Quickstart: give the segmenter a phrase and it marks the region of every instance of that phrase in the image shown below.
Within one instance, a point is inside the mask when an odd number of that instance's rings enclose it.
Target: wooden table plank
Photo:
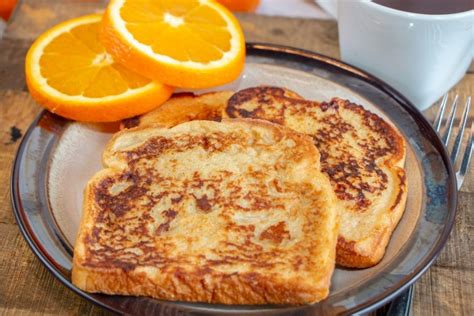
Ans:
[[[35,257],[20,234],[11,210],[9,191],[9,180],[12,161],[19,143],[19,139],[40,109],[34,102],[26,91],[23,71],[25,54],[33,39],[49,27],[62,20],[83,14],[100,11],[107,0],[65,0],[61,1],[45,0],[24,0],[7,29],[4,40],[0,42],[0,117],[0,314],[60,314],[77,315],[106,313],[68,290],[48,272]],[[473,166],[459,196],[458,215],[454,229],[445,248],[432,268],[416,283],[413,310],[415,315],[474,315],[473,271],[474,254],[472,250],[472,229],[474,225],[474,179]],[[324,21],[257,16],[250,14],[238,14],[247,40],[287,45],[315,51],[335,58],[339,57],[337,29],[335,21]],[[474,96],[474,73],[470,72],[453,90],[456,93]],[[433,117],[435,110],[431,109],[424,113],[429,117]]]
[[[108,0],[63,0],[59,1],[49,0],[23,0],[14,13],[10,20],[5,32],[4,36],[17,39],[34,39],[45,30],[60,22],[70,18],[77,17],[83,15],[103,12],[103,11]]]
[[[0,41],[0,79],[0,90],[27,91],[26,86],[24,72],[24,61],[27,50],[31,44],[31,40],[9,39],[5,38]]]
[[[28,93],[20,90],[0,90],[0,189],[0,314],[36,314],[40,315],[47,314],[69,314],[73,315],[94,314],[103,314],[102,310],[80,298],[54,278],[44,267],[34,255],[20,234],[11,209],[9,189],[10,173],[13,159],[21,138],[31,122],[41,109],[31,98]]]
[[[105,315],[101,308],[87,302],[68,289],[53,277],[33,254],[22,237],[18,233],[18,228],[14,225],[0,223],[0,249],[2,249],[2,255],[0,258],[0,290],[0,314],[36,314],[41,315],[45,314],[82,315],[88,314],[92,315]],[[15,258],[14,263],[12,259]]]
[[[472,249],[473,240],[474,216],[473,208],[474,202],[474,194],[466,192],[459,193],[458,208],[458,212],[455,225],[447,243],[433,267],[417,282],[415,286],[413,311],[414,315],[473,315],[474,311],[474,306],[472,299],[474,296],[474,252]]]

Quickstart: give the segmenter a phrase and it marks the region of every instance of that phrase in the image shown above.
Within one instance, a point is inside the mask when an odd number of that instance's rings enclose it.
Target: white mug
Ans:
[[[474,10],[458,13],[438,15],[412,13],[393,9],[374,3],[369,0],[339,0],[337,4],[337,12],[341,57],[343,61],[358,67],[380,78],[402,93],[420,110],[424,110],[430,106],[457,83],[464,75],[474,56]]]

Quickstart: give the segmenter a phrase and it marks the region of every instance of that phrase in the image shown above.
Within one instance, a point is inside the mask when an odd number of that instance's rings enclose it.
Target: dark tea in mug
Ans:
[[[474,0],[373,0],[372,2],[376,3],[380,5],[398,10],[415,13],[424,14],[450,14],[463,12],[471,10],[474,10]]]

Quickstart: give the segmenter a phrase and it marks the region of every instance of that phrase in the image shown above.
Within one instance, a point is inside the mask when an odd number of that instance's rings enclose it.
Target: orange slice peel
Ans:
[[[153,79],[173,86],[187,88],[206,88],[227,83],[237,78],[243,69],[245,57],[245,43],[243,34],[238,22],[229,10],[214,0],[111,0],[104,16],[102,31],[102,41],[107,50],[115,59],[138,73]]]
[[[88,15],[60,23],[43,34],[34,42],[27,54],[25,65],[26,81],[31,94],[34,99],[50,111],[70,119],[94,122],[106,122],[118,120],[147,112],[161,104],[169,98],[173,91],[172,87],[151,80],[117,63],[106,51],[99,39],[102,15]]]

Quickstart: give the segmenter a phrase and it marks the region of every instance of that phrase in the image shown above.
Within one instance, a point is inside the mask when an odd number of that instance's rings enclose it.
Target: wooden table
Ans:
[[[12,213],[9,186],[11,167],[20,139],[33,119],[42,109],[28,95],[24,78],[24,63],[25,53],[34,39],[45,30],[58,22],[68,18],[102,10],[107,1],[95,0],[24,0],[17,9],[0,44],[0,314],[62,314],[66,315],[105,314],[107,313],[81,298],[69,290],[53,277],[33,254],[20,234]],[[472,167],[459,195],[458,214],[455,227],[446,246],[432,268],[416,283],[413,309],[414,315],[474,315],[474,252],[472,247],[474,219],[474,172]],[[239,16],[248,41],[257,41],[281,44],[312,50],[335,58],[339,58],[337,27],[335,21],[324,21],[257,16],[249,14]],[[474,96],[474,72],[472,68],[454,89],[456,93]],[[425,115],[433,117],[433,110],[428,110]]]

